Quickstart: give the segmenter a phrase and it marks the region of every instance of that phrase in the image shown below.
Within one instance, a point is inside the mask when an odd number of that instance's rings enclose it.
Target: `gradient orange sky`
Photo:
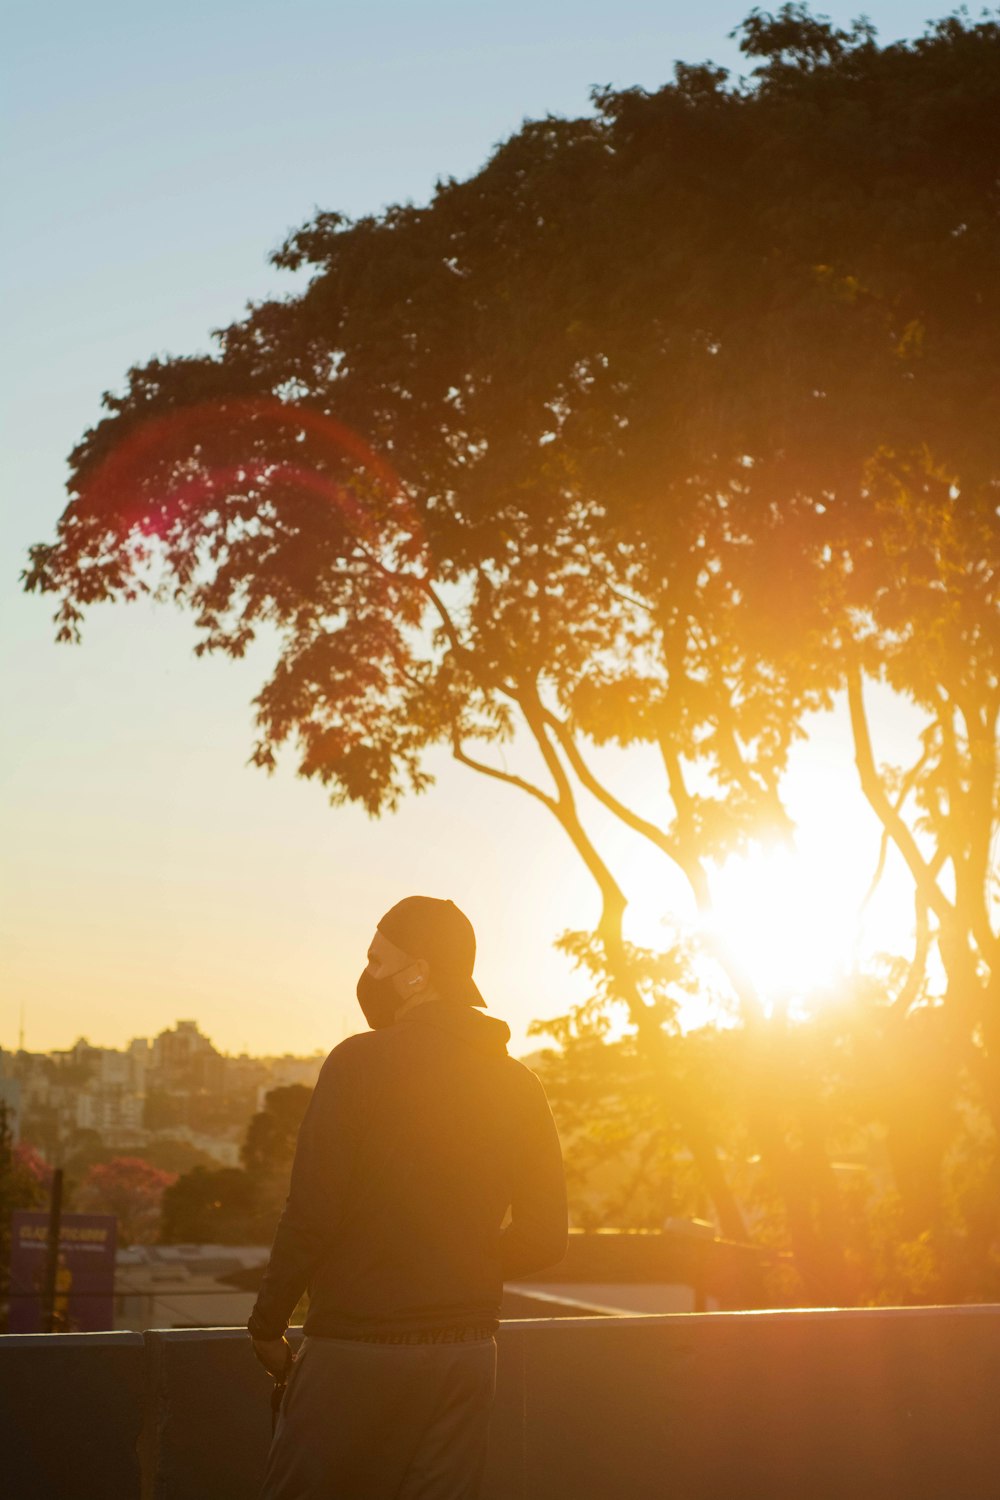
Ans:
[[[48,538],[64,502],[65,457],[131,362],[206,348],[208,330],[238,315],[245,300],[296,284],[265,266],[265,253],[319,205],[357,213],[428,194],[437,175],[466,175],[527,115],[584,112],[592,83],[662,83],[675,57],[737,62],[726,34],[749,6],[642,3],[511,3],[501,13],[433,0],[418,8],[395,2],[351,9],[301,0],[255,5],[178,3],[158,14],[102,0],[97,5],[17,7],[6,24],[7,204],[17,228],[2,245],[9,298],[2,383],[5,448],[0,576],[2,871],[0,1046],[16,1046],[21,1010],[30,1049],[67,1046],[79,1035],[114,1046],[193,1016],[224,1050],[312,1052],[363,1025],[352,990],[376,919],[403,894],[449,895],[470,914],[479,935],[478,979],[493,1012],[506,1018],[523,1053],[529,1019],[557,1013],[587,991],[550,944],[561,929],[593,922],[597,900],[558,826],[531,800],[440,759],[438,786],[379,823],[355,809],[330,810],[321,788],[297,781],[288,765],[272,780],[245,765],[252,739],[249,702],[264,676],[267,646],[241,663],[194,659],[189,621],[145,606],[91,615],[81,649],[54,646],[49,602],[21,596],[16,579],[30,542]],[[834,715],[798,753],[787,792],[813,858],[839,839],[860,895],[875,857],[878,831],[859,803],[843,721]],[[650,913],[687,906],[680,883],[622,832],[597,820],[636,901],[635,936],[649,937]],[[902,754],[913,726],[904,708],[881,697],[874,708],[880,755]],[[894,2],[869,8],[885,39],[922,30],[924,7]],[[629,761],[628,789],[654,811],[662,793],[652,760]],[[600,763],[620,774],[625,761],[609,753]]]

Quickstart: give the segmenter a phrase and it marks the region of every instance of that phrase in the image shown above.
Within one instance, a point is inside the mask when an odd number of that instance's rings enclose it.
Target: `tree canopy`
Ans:
[[[241,655],[264,624],[279,633],[278,664],[257,698],[256,762],[269,770],[291,742],[302,774],[377,815],[428,785],[427,748],[444,744],[459,762],[538,799],[560,822],[602,893],[601,952],[644,1043],[662,1060],[662,1021],[622,940],[623,890],[584,826],[581,787],[681,868],[700,907],[711,905],[711,862],[789,824],[780,779],[807,712],[848,696],[861,789],[913,878],[917,941],[887,999],[903,1019],[926,994],[927,955],[936,942],[947,974],[949,1042],[1000,1127],[1000,957],[990,885],[996,806],[998,484],[1000,480],[1000,279],[1000,25],[956,15],[931,25],[922,37],[881,47],[867,22],[841,29],[795,4],[752,12],[738,31],[752,74],[736,81],[712,64],[680,65],[662,90],[597,90],[589,116],[529,122],[466,181],[442,180],[431,201],[356,219],[322,211],[274,253],[275,265],[310,273],[304,291],[258,305],[218,335],[216,353],[139,365],[71,457],[70,498],[54,541],[34,547],[25,586],[59,596],[58,635],[76,640],[87,607],[148,592],[192,611],[200,650]],[[800,1151],[765,1098],[756,1100],[753,1136],[773,1167],[802,1263],[817,1262],[823,1205],[801,1188]],[[587,750],[605,742],[657,748],[673,812],[659,825],[597,777]],[[921,755],[911,767],[880,767],[865,710],[864,681],[884,681],[923,712]],[[672,1105],[725,1227],[743,1231],[701,1103],[675,1079]],[[766,1011],[734,952],[716,951],[749,1028],[766,1028]],[[518,733],[538,748],[547,780],[502,769],[489,749]]]

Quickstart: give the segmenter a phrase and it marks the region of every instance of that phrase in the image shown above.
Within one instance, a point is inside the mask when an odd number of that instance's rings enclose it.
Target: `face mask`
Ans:
[[[363,1014],[371,1029],[380,1029],[393,1023],[396,1012],[406,1001],[398,994],[393,983],[394,975],[403,971],[398,970],[389,975],[376,978],[365,969],[358,979],[356,992]]]

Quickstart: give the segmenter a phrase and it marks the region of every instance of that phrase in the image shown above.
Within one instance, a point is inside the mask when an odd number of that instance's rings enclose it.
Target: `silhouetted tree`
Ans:
[[[87,605],[150,593],[193,610],[203,650],[241,655],[263,622],[282,642],[274,674],[258,695],[256,763],[270,770],[283,743],[296,744],[300,772],[376,815],[429,784],[424,752],[444,744],[459,762],[533,797],[558,819],[601,893],[595,955],[628,1015],[727,1234],[745,1232],[705,1100],[671,1074],[669,1040],[621,935],[626,896],[580,813],[580,787],[682,870],[701,911],[711,907],[711,863],[757,838],[789,832],[779,781],[806,714],[848,694],[862,791],[913,876],[918,939],[912,962],[891,998],[898,1019],[923,998],[927,955],[936,941],[949,978],[945,1002],[954,1068],[971,1070],[1000,1123],[999,963],[988,895],[989,846],[996,820],[998,363],[997,300],[1000,27],[952,16],[915,41],[879,48],[866,22],[843,31],[794,4],[744,21],[740,45],[759,66],[740,84],[712,65],[682,66],[659,92],[598,90],[592,118],[530,122],[466,182],[441,182],[431,203],[355,220],[322,212],[274,254],[276,265],[313,273],[302,294],[259,306],[219,335],[216,356],[155,360],[140,368],[72,456],[71,498],[54,543],[34,547],[26,587],[60,594],[59,638],[75,640]],[[750,1134],[780,1195],[807,1300],[848,1295],[825,1121],[802,1088],[795,1118],[763,1089],[748,1098]],[[864,713],[865,676],[910,697],[927,716],[920,760],[911,768],[879,768]],[[656,748],[672,812],[659,823],[598,777],[588,747],[607,742]],[[734,952],[715,949],[758,1057],[786,1046]],[[500,767],[480,750],[516,733],[538,752],[539,778]]]
[[[243,1243],[269,1243],[287,1193],[298,1130],[313,1090],[298,1084],[271,1089],[265,1095],[264,1108],[251,1117],[241,1149],[242,1168],[208,1169],[201,1165],[181,1175],[163,1197],[160,1237],[166,1242]]]
[[[208,1169],[199,1165],[179,1178],[163,1192],[159,1239],[164,1243],[199,1243],[238,1244],[257,1243],[257,1197],[252,1179],[239,1168]]]
[[[299,1128],[312,1093],[312,1088],[299,1084],[275,1087],[266,1093],[263,1109],[254,1114],[249,1123],[241,1152],[244,1167],[251,1176],[262,1178],[287,1175],[290,1170]]]
[[[0,1331],[6,1329],[9,1300],[12,1215],[17,1210],[42,1208],[46,1205],[50,1172],[34,1148],[22,1144],[14,1144],[9,1108],[5,1101],[0,1100]]]

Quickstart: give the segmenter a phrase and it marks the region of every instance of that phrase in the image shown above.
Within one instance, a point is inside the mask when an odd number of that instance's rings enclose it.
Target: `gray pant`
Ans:
[[[494,1337],[462,1343],[388,1344],[310,1336],[304,1339],[292,1370],[269,1454],[260,1500],[478,1500],[485,1467],[489,1421],[495,1391],[497,1346]]]

